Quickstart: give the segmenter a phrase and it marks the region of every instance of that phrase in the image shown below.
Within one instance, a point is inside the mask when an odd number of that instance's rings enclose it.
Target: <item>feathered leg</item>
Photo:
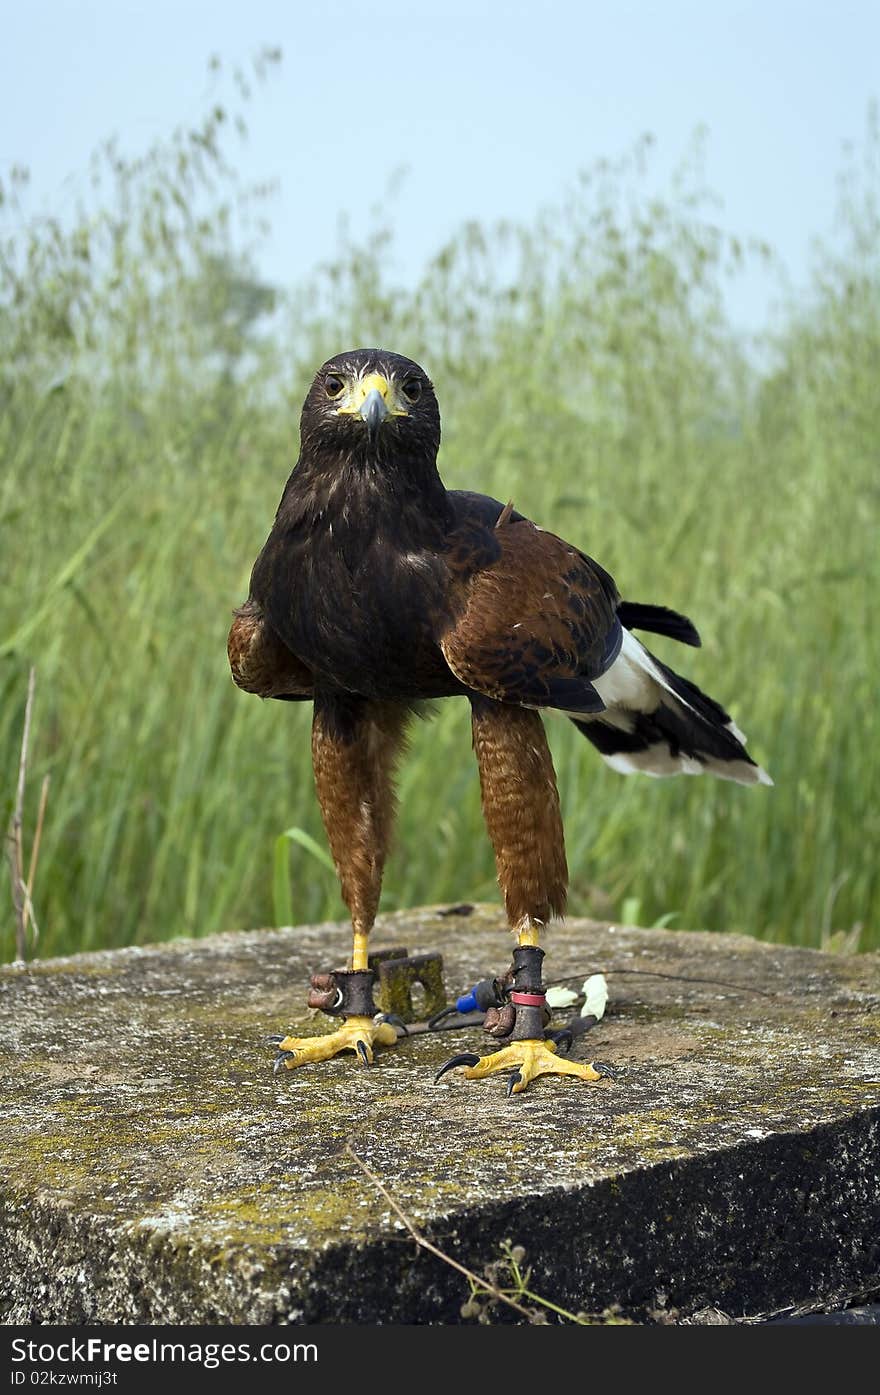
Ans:
[[[568,875],[563,830],[555,773],[541,717],[534,710],[477,698],[472,703],[473,743],[479,770],[483,814],[495,854],[498,877],[510,926],[517,932],[520,944],[537,944],[537,928],[546,923],[552,914],[563,915],[566,903]]]
[[[332,984],[317,984],[309,1003],[346,1016],[340,1029],[324,1037],[286,1038],[279,1045],[279,1063],[291,1068],[312,1061],[326,1059],[345,1049],[356,1050],[364,1064],[372,1062],[374,1045],[394,1045],[398,1036],[389,1022],[376,1022],[368,960],[368,941],[378,906],[385,860],[388,852],[395,811],[393,780],[395,761],[401,749],[408,714],[405,707],[368,701],[362,698],[318,695],[315,700],[312,736],[312,755],[317,794],[344,901],[352,914],[353,946],[350,971],[334,975]]]
[[[576,1063],[559,1058],[556,1043],[543,1036],[545,999],[541,976],[540,930],[552,914],[561,915],[565,907],[568,875],[564,847],[564,837],[555,774],[542,720],[536,711],[483,699],[472,701],[474,747],[479,767],[483,813],[495,853],[498,876],[511,929],[517,934],[517,947],[514,952],[514,985],[511,994],[512,1013],[508,1013],[507,1046],[483,1059],[469,1054],[451,1059],[440,1073],[461,1064],[470,1080],[503,1071],[510,1072],[508,1094],[522,1092],[533,1078],[546,1073],[568,1075],[592,1082],[611,1072],[607,1067]]]

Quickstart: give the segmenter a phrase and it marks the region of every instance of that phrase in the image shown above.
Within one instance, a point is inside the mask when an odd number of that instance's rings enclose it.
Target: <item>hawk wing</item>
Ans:
[[[266,620],[260,605],[252,597],[236,610],[227,641],[227,651],[233,679],[240,688],[266,698],[294,701],[308,700],[314,696],[314,679],[311,670],[292,654]]]
[[[440,640],[446,662],[465,687],[496,700],[526,706],[556,708],[569,713],[598,713],[605,707],[592,682],[612,664],[620,651],[623,631],[616,612],[620,599],[613,580],[597,563],[555,535],[542,530],[507,507],[499,516],[491,539],[498,547],[494,560],[476,569],[468,565],[467,548],[452,549],[453,588],[457,591],[456,618]]]

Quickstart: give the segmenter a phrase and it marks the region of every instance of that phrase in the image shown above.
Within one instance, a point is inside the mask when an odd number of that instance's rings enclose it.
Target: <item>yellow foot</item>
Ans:
[[[277,1041],[278,1051],[274,1068],[276,1075],[281,1068],[292,1069],[308,1063],[327,1060],[345,1050],[355,1051],[364,1065],[373,1064],[373,1046],[392,1046],[398,1041],[396,1029],[389,1021],[377,1021],[367,1016],[351,1016],[335,1031],[327,1034],[304,1038],[286,1037]]]
[[[339,1054],[340,1050],[354,1050],[365,1066],[372,1066],[372,1047],[377,1046],[393,1046],[397,1040],[397,1032],[388,1021],[376,1021],[371,1017],[347,1017],[342,1025],[324,1036],[286,1036],[278,1041],[278,1054],[275,1058],[275,1073],[282,1069],[293,1070],[298,1066],[305,1066],[313,1060],[328,1060]]]
[[[507,1096],[524,1091],[532,1079],[544,1074],[569,1075],[590,1082],[615,1075],[614,1068],[603,1063],[582,1064],[559,1058],[556,1043],[551,1040],[526,1039],[514,1042],[494,1053],[482,1058],[473,1053],[463,1053],[450,1059],[435,1076],[435,1083],[447,1071],[457,1066],[464,1066],[466,1078],[475,1080],[507,1070],[511,1072],[507,1088]]]

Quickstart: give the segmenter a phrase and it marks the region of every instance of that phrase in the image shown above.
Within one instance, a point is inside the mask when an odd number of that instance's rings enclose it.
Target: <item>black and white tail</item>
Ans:
[[[708,773],[741,783],[773,785],[770,776],[750,758],[745,748],[745,737],[722,707],[651,654],[625,627],[619,655],[605,673],[591,681],[605,705],[603,713],[571,717],[611,767],[622,774],[639,773],[655,776]],[[660,629],[659,625],[642,624],[642,628]],[[625,616],[632,623],[639,624],[638,619]]]

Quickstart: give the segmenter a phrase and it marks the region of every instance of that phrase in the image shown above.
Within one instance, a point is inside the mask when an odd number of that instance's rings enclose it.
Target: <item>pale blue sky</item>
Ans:
[[[263,44],[279,44],[285,54],[280,72],[257,92],[248,115],[251,135],[241,159],[249,177],[278,179],[280,192],[269,207],[275,232],[260,261],[262,273],[281,283],[296,281],[333,249],[339,214],[347,213],[355,231],[364,230],[393,170],[409,170],[393,205],[399,275],[408,277],[464,219],[528,218],[561,196],[578,171],[600,157],[622,154],[647,130],[657,136],[660,174],[679,162],[697,125],[708,127],[706,180],[724,202],[717,221],[740,235],[765,237],[777,248],[796,282],[806,275],[810,238],[832,228],[835,184],[844,140],[861,140],[870,98],[880,96],[880,0],[623,0],[549,0],[543,5],[501,0],[329,3],[271,0],[29,0],[4,9],[0,73],[0,173],[17,161],[31,167],[34,207],[46,212],[71,208],[91,149],[113,132],[131,154],[178,123],[197,119],[210,92],[206,59],[215,51],[226,60],[244,59]],[[744,326],[764,322],[772,284],[755,274],[732,292],[731,315]]]

